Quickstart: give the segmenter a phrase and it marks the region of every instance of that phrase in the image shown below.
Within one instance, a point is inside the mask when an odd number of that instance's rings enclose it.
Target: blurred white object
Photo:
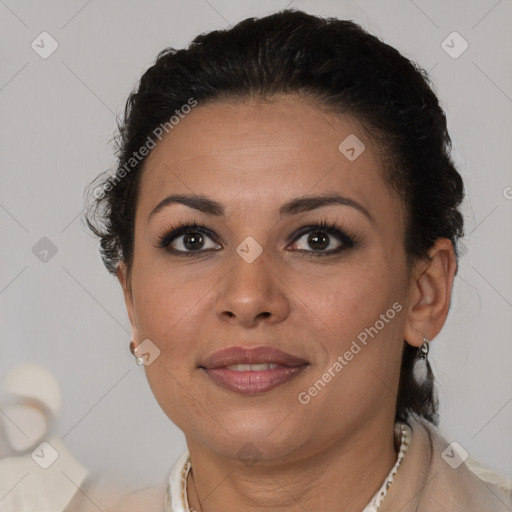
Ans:
[[[23,363],[9,372],[3,383],[3,391],[17,398],[17,403],[8,403],[0,408],[0,454],[7,454],[0,461],[0,512],[63,512],[72,500],[88,475],[87,469],[77,461],[59,437],[51,432],[51,426],[57,418],[62,406],[62,396],[58,382],[54,375],[44,367],[31,363]]]
[[[62,394],[57,380],[52,372],[40,365],[32,363],[24,363],[17,366],[8,373],[4,381],[3,386],[4,391],[13,395],[23,398],[33,399],[43,404],[50,410],[55,417],[58,417],[62,404]]]
[[[60,512],[64,511],[84,481],[88,473],[85,467],[77,461],[61,440],[56,437],[52,437],[33,451],[31,455],[26,455],[15,457],[7,457],[0,460],[0,496],[5,496],[0,501],[0,512]]]
[[[48,423],[44,412],[39,409],[30,406],[14,404],[2,408],[4,417],[7,418],[4,427],[6,439],[10,445],[15,451],[20,452],[27,450],[36,445],[41,441],[47,432],[48,427]]]

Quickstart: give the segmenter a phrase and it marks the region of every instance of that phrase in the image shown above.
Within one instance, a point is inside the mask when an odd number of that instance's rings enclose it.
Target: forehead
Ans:
[[[199,104],[176,125],[156,146],[146,161],[140,191],[138,208],[146,212],[167,194],[182,193],[208,195],[227,205],[227,212],[246,207],[253,200],[272,209],[287,200],[305,195],[337,192],[346,196],[351,196],[373,210],[392,208],[395,197],[383,178],[380,149],[359,122],[355,118],[327,113],[311,102],[294,95],[283,95],[269,100],[233,101]]]

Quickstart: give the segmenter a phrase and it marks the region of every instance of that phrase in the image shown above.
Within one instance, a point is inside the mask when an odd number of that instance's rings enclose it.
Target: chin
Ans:
[[[182,429],[187,437],[187,443],[190,436],[201,444],[217,454],[228,458],[241,460],[249,464],[258,461],[293,460],[295,454],[303,453],[303,449],[315,437],[312,432],[309,436],[307,426],[302,422],[298,425],[293,415],[282,414],[274,416],[267,414],[263,418],[261,412],[245,410],[223,415],[223,422],[212,420],[207,425],[205,419],[192,425],[183,425]]]

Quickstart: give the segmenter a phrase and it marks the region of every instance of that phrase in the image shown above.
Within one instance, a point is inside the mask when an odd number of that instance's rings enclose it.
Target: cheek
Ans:
[[[400,269],[387,266],[382,257],[367,257],[363,259],[355,258],[350,264],[342,265],[338,268],[331,267],[328,272],[322,275],[316,275],[314,279],[305,279],[301,276],[296,277],[294,293],[304,303],[305,309],[310,311],[311,316],[316,316],[324,325],[326,332],[334,336],[339,335],[341,340],[354,336],[361,330],[371,325],[397,301],[401,300],[403,288],[399,278]]]
[[[391,266],[385,258],[375,258],[367,265],[363,264],[347,267],[336,272],[331,272],[328,278],[317,279],[315,286],[309,286],[307,296],[304,289],[303,297],[307,297],[305,311],[313,312],[309,325],[318,328],[317,332],[309,331],[316,339],[317,345],[322,345],[326,356],[321,362],[328,370],[341,356],[343,371],[334,372],[341,377],[334,380],[339,384],[331,387],[333,393],[340,393],[340,400],[345,401],[349,395],[358,400],[368,399],[367,393],[373,394],[372,385],[384,382],[391,384],[400,361],[405,305],[405,272],[399,260]]]
[[[176,380],[186,386],[191,374],[195,369],[198,347],[204,336],[205,321],[211,321],[212,310],[211,299],[212,290],[219,281],[219,274],[214,272],[202,272],[195,275],[189,271],[181,270],[177,265],[171,266],[153,263],[141,268],[150,269],[137,273],[134,267],[133,292],[138,335],[142,339],[149,339],[160,349],[160,357],[151,365],[146,368],[148,380],[158,401],[165,396],[165,400],[178,400],[180,387],[176,385]]]
[[[208,279],[195,280],[185,279],[183,272],[169,271],[159,271],[153,266],[151,271],[134,283],[134,297],[139,336],[143,339],[148,338],[160,349],[160,356],[150,365],[145,367],[146,377],[157,402],[170,419],[180,428],[189,428],[189,422],[199,421],[204,413],[204,406],[191,385],[190,379],[195,369],[196,352],[204,320],[208,315],[205,296],[212,286]]]
[[[191,324],[191,320],[204,305],[204,299],[214,284],[216,277],[203,272],[200,277],[192,274],[176,265],[172,267],[158,262],[149,262],[146,266],[141,263],[139,271],[134,269],[133,286],[134,302],[137,318],[138,328],[147,335],[151,334],[156,340],[163,342],[177,331]]]

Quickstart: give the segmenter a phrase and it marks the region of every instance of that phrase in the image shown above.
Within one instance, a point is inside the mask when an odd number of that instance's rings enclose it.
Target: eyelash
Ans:
[[[359,244],[359,240],[357,236],[352,233],[350,234],[340,228],[336,223],[325,220],[321,221],[312,225],[305,226],[299,230],[294,235],[290,242],[295,242],[305,234],[316,231],[328,234],[338,240],[342,245],[335,249],[329,251],[297,250],[296,251],[313,257],[334,255],[353,248]],[[194,221],[190,222],[184,221],[178,221],[176,224],[167,229],[165,233],[158,237],[156,246],[169,252],[174,255],[188,257],[200,255],[207,251],[218,250],[212,249],[192,251],[184,251],[169,249],[169,245],[178,237],[189,233],[202,233],[208,236],[217,244],[216,235],[206,227],[199,225]]]

